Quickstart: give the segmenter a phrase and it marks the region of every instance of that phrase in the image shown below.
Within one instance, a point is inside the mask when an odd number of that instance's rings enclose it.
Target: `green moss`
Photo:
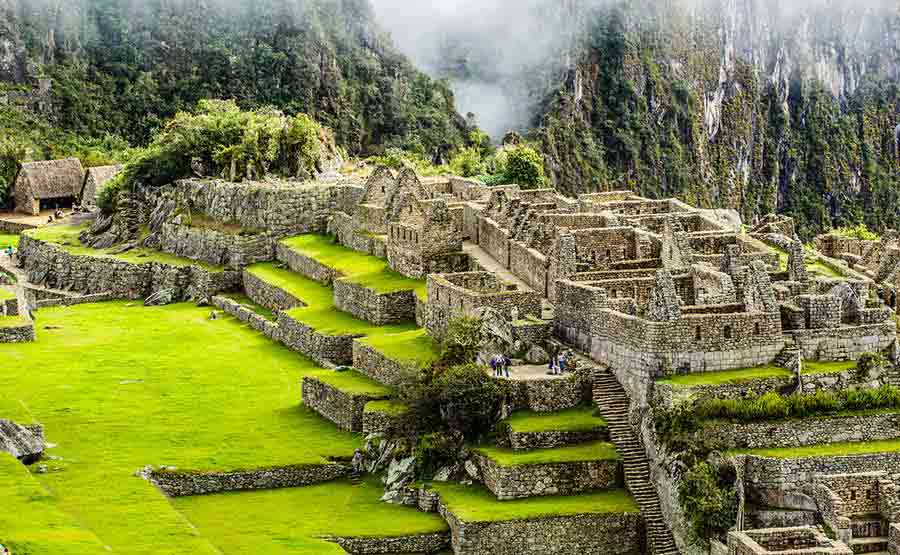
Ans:
[[[606,428],[605,420],[595,415],[595,409],[586,407],[584,408],[577,408],[551,413],[537,413],[529,411],[518,411],[504,421],[513,431],[523,433],[549,431],[565,431],[574,432],[589,431]]]
[[[501,466],[514,466],[556,463],[607,460],[618,460],[619,456],[613,444],[605,442],[593,442],[551,449],[541,449],[526,451],[520,451],[495,447],[480,447],[476,449],[477,452],[491,459]]]
[[[767,457],[788,459],[793,458],[825,457],[834,456],[859,455],[896,452],[900,451],[900,440],[888,440],[890,441],[833,443],[791,448],[756,449],[752,450],[742,450],[729,452],[730,455],[747,454]]]
[[[192,266],[200,267],[209,271],[218,272],[224,271],[223,267],[197,261],[142,247],[133,249],[123,253],[113,253],[114,248],[108,249],[95,249],[82,246],[78,238],[81,232],[87,228],[87,224],[78,226],[64,225],[48,226],[23,232],[28,236],[38,240],[56,245],[72,255],[102,258],[111,258],[135,264],[152,263],[166,264],[177,267]]]
[[[731,383],[739,383],[758,379],[777,378],[789,378],[794,376],[789,370],[775,366],[764,366],[753,368],[746,368],[723,371],[709,372],[701,372],[669,376],[659,380],[658,383],[667,384],[682,387],[690,387],[720,385]]]
[[[805,375],[814,375],[839,373],[857,368],[855,361],[832,361],[828,362],[820,361],[810,361],[804,360],[802,363],[802,373]]]
[[[386,397],[391,394],[391,390],[378,382],[358,372],[350,370],[341,372],[329,370],[321,370],[308,375],[349,395],[365,395],[375,397]]]
[[[0,452],[0,496],[4,507],[0,514],[0,544],[10,548],[12,553],[42,553],[60,555],[102,554],[107,552],[97,537],[89,530],[78,524],[77,520],[60,509],[55,498],[31,476],[26,467],[5,452]]]
[[[210,321],[208,309],[182,304],[153,308],[113,302],[109,303],[41,309],[37,343],[0,344],[0,359],[5,360],[0,415],[21,422],[42,422],[49,441],[60,445],[48,452],[60,459],[47,461],[49,473],[36,476],[62,511],[76,516],[80,525],[96,534],[112,551],[140,555],[156,553],[213,555],[221,552],[193,527],[156,488],[132,474],[147,464],[175,466],[183,470],[229,470],[318,463],[329,457],[348,457],[361,441],[299,404],[301,378],[321,370],[308,360],[228,316]],[[336,511],[347,509],[338,496],[329,507]]]
[[[532,519],[549,516],[562,516],[584,514],[638,513],[640,509],[626,490],[609,490],[578,495],[542,497],[505,501],[500,501],[486,488],[478,486],[466,486],[449,483],[435,483],[430,486],[440,494],[442,501],[452,513],[465,522],[492,522],[527,519]]]
[[[332,535],[351,537],[391,537],[447,531],[447,524],[437,514],[420,512],[412,508],[378,502],[384,490],[378,477],[371,477],[360,486],[353,486],[347,480],[312,486],[266,491],[178,498],[172,501],[198,531],[212,540],[222,553],[252,553],[262,555],[302,554],[314,555],[343,554],[344,550],[320,537]]]
[[[386,260],[359,252],[336,243],[332,238],[323,235],[307,234],[283,240],[282,244],[295,251],[337,271],[349,282],[358,284],[380,293],[386,293],[411,290],[424,300],[426,285],[425,280],[419,280],[406,277],[390,269]]]
[[[408,406],[402,403],[388,400],[384,400],[380,401],[370,401],[365,405],[364,412],[376,413],[383,413],[394,416],[405,414],[408,410]]]

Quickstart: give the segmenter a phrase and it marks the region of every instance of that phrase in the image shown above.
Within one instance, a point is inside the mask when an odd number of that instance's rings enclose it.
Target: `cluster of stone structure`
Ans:
[[[653,408],[672,406],[686,394],[657,382],[670,376],[771,365],[792,369],[794,376],[698,387],[686,396],[737,398],[774,391],[815,391],[896,383],[893,373],[863,378],[847,372],[823,378],[803,376],[803,360],[852,361],[867,353],[880,353],[897,362],[896,298],[884,295],[900,265],[900,248],[888,237],[864,248],[819,240],[819,261],[841,256],[854,267],[834,263],[842,278],[817,275],[806,269],[808,257],[788,218],[769,217],[747,231],[733,212],[700,210],[674,199],[651,200],[623,190],[568,197],[549,189],[525,190],[515,186],[492,187],[460,178],[421,180],[412,172],[378,168],[366,182],[233,184],[212,180],[184,179],[160,190],[140,191],[136,209],[96,223],[94,240],[110,230],[147,228],[141,245],[223,268],[169,267],[71,255],[55,246],[24,235],[20,260],[31,282],[59,289],[138,298],[169,290],[173,299],[205,299],[271,337],[329,367],[348,365],[386,386],[396,385],[404,366],[361,341],[358,334],[321,333],[288,314],[305,302],[246,267],[258,261],[275,261],[290,271],[332,286],[336,308],[376,325],[413,320],[439,341],[454,318],[465,315],[483,318],[499,348],[522,359],[537,351],[535,363],[547,363],[541,348],[554,339],[582,353],[578,370],[561,378],[514,382],[506,409],[552,412],[596,401],[610,429],[578,433],[500,434],[499,445],[518,451],[612,440],[625,454],[621,460],[508,467],[476,452],[472,471],[500,499],[576,493],[625,485],[634,493],[644,515],[582,515],[548,518],[546,522],[464,523],[425,489],[412,496],[417,506],[442,513],[450,524],[456,553],[639,553],[700,553],[690,537],[652,420]],[[847,553],[847,546],[874,545],[897,551],[900,498],[896,484],[900,459],[893,453],[849,457],[787,460],[744,455],[733,458],[741,476],[742,520],[726,544],[714,542],[712,550],[731,554],[796,553]],[[895,414],[747,428],[725,427],[713,433],[734,449],[900,438]],[[422,299],[411,290],[379,293],[290,248],[282,239],[298,234],[326,232],[347,248],[384,258],[398,274],[427,281],[427,295]],[[373,396],[346,393],[320,379],[306,378],[303,402],[346,430],[372,432],[390,427],[390,418],[365,412]],[[163,476],[175,491],[221,491],[206,478]],[[218,292],[239,289],[276,316],[271,320]],[[814,525],[827,525],[839,535],[837,543],[824,538]],[[529,542],[513,541],[525,533]]]
[[[15,210],[28,215],[38,215],[42,210],[79,206],[89,209],[96,208],[96,196],[101,187],[121,170],[121,166],[106,166],[84,169],[80,161],[74,157],[68,159],[32,162],[21,164],[13,183],[12,194]]]

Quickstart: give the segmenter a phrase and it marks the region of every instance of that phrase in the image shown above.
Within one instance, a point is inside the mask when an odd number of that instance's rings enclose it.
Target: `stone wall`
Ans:
[[[485,486],[500,500],[508,500],[542,496],[569,495],[595,490],[615,488],[622,483],[619,460],[599,460],[591,461],[503,466],[487,456],[475,451],[473,457],[480,470]]]
[[[23,321],[22,325],[18,325],[7,327],[0,327],[0,343],[12,343],[33,342],[36,338],[33,322],[29,321]]]
[[[689,387],[679,386],[652,381],[651,392],[653,406],[667,408],[691,398],[743,399],[749,396],[761,396],[770,392],[793,392],[796,388],[796,378],[792,376],[786,376],[738,381],[714,385],[704,385]]]
[[[828,443],[884,441],[900,438],[900,414],[875,414],[877,415],[795,419],[777,422],[757,422],[746,424],[720,423],[704,427],[701,433],[706,440],[711,440],[724,449],[746,449],[796,447]]]
[[[162,225],[160,241],[161,250],[182,257],[230,268],[241,268],[259,262],[272,260],[274,256],[274,249],[276,238],[265,233],[258,233],[250,235],[243,235],[235,233],[227,233],[205,228],[167,223]]]
[[[0,301],[0,316],[16,316],[25,311],[20,309],[18,295],[14,297],[4,301]]]
[[[201,179],[180,180],[173,186],[158,193],[159,202],[174,198],[218,222],[239,224],[243,228],[269,232],[280,237],[291,235],[325,231],[329,215],[338,205],[346,195],[346,187],[321,182],[299,183],[295,182],[257,183],[252,182],[234,183],[219,180]]]
[[[338,212],[332,216],[328,226],[329,233],[335,235],[339,243],[359,252],[382,258],[387,258],[387,248],[385,236],[375,235],[367,231],[361,231],[353,217],[346,213]]]
[[[300,487],[334,480],[348,475],[351,469],[347,466],[340,464],[324,464],[320,465],[300,465],[228,472],[189,472],[174,470],[153,470],[149,479],[169,497],[179,497],[212,494],[226,492]]]
[[[294,319],[284,312],[279,312],[276,321],[278,327],[277,340],[292,349],[305,355],[322,366],[339,366],[352,364],[353,352],[353,341],[361,335],[325,335]]]
[[[760,490],[772,489],[782,491],[793,489],[798,490],[805,484],[815,483],[817,475],[846,474],[882,471],[892,473],[900,466],[900,451],[873,454],[785,459],[747,455],[738,455],[734,457],[737,466],[742,467],[745,486]]]
[[[0,234],[19,234],[25,230],[38,228],[36,225],[14,221],[0,219]]]
[[[293,271],[321,283],[330,284],[337,278],[342,275],[332,268],[318,262],[288,247],[281,243],[276,244],[276,259],[286,265]]]
[[[599,427],[589,431],[551,431],[529,432],[517,432],[508,427],[498,438],[498,444],[503,447],[519,450],[548,449],[596,441],[603,441],[608,440],[608,430],[604,427]]]
[[[453,551],[457,555],[555,555],[579,555],[590,554],[617,555],[638,555],[644,553],[644,540],[643,521],[638,513],[587,514],[492,522],[466,522],[453,515],[443,504],[439,504],[439,512],[450,525]]]
[[[900,523],[890,524],[889,531],[889,551],[890,555],[900,555]]]
[[[580,370],[550,379],[534,380],[512,380],[498,379],[507,389],[508,394],[505,403],[507,411],[528,410],[535,412],[555,412],[584,405],[592,400],[593,379],[589,370]]]
[[[416,553],[425,554],[439,552],[450,546],[450,535],[448,531],[438,533],[415,535],[399,537],[344,537],[328,536],[323,538],[337,544],[346,552],[355,555],[373,555],[403,553]]]
[[[387,434],[397,426],[400,416],[396,414],[392,413],[375,410],[364,410],[362,424],[362,432],[364,436],[380,433]]]
[[[502,229],[498,223],[491,219],[483,217],[478,217],[478,244],[505,268],[509,268],[510,262],[510,236],[508,232]]]
[[[546,256],[534,249],[528,247],[520,242],[513,241],[509,243],[510,271],[524,281],[528,286],[546,296],[548,288],[548,262]]]
[[[71,254],[59,247],[22,235],[19,255],[20,263],[34,284],[59,289],[89,294],[108,293],[120,298],[143,299],[158,291],[173,289],[177,300],[192,300],[208,298],[222,291],[235,290],[240,287],[240,272],[224,271],[211,271],[198,266],[176,266],[155,262],[135,264],[110,257],[80,256]]]
[[[402,378],[404,368],[403,364],[386,356],[375,349],[359,340],[354,340],[352,346],[352,364],[355,369],[366,376],[387,386],[396,386]]]
[[[114,300],[118,297],[109,293],[98,293],[96,294],[80,295],[76,296],[66,297],[46,298],[34,301],[33,308],[37,309],[62,306],[74,306],[84,304],[90,304]]]
[[[304,377],[302,384],[302,394],[303,404],[334,423],[343,430],[354,432],[363,432],[363,417],[365,405],[370,401],[386,398],[347,393],[313,377]]]
[[[415,320],[416,300],[414,291],[410,290],[381,293],[345,279],[335,279],[333,283],[334,288],[333,292],[335,305],[338,310],[352,314],[357,317],[377,325],[384,325],[403,322],[411,322]]]
[[[276,322],[269,320],[261,315],[233,300],[226,297],[214,296],[211,301],[214,306],[219,309],[245,323],[253,329],[265,335],[274,341],[280,341],[279,336],[279,328]]]
[[[490,308],[496,310],[507,320],[512,320],[514,312],[518,314],[517,319],[531,315],[540,317],[542,310],[541,295],[532,291],[521,291],[511,284],[504,282],[495,274],[484,272],[465,272],[467,273],[429,275],[427,279],[427,295],[426,328],[433,337],[440,339],[446,331],[452,319],[461,315],[470,315],[481,309]]]
[[[892,321],[883,324],[856,326],[847,326],[835,328],[800,330],[785,332],[793,337],[797,345],[802,350],[803,358],[811,360],[848,360],[855,359],[867,352],[881,352],[889,348],[895,339],[897,334],[896,324]]]
[[[242,272],[243,287],[246,294],[251,300],[271,311],[286,310],[298,307],[306,306],[304,302],[281,288],[273,285],[255,275],[251,272],[246,270]]]

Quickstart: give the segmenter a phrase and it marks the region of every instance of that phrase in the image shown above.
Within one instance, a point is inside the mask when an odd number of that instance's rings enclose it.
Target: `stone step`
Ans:
[[[851,550],[856,554],[867,554],[887,551],[888,549],[889,538],[885,537],[871,537],[867,538],[854,538],[849,543]]]

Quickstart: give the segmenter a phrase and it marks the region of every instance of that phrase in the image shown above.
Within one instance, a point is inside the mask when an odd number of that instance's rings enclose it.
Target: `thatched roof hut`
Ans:
[[[52,206],[51,200],[61,203],[72,202],[80,194],[84,179],[84,170],[78,158],[68,158],[61,160],[41,161],[22,164],[15,180],[13,195],[17,211],[34,215],[39,214],[43,200],[45,208]]]
[[[80,203],[83,208],[91,208],[96,207],[96,196],[99,190],[122,169],[122,165],[112,165],[87,168],[83,186],[80,195]]]

